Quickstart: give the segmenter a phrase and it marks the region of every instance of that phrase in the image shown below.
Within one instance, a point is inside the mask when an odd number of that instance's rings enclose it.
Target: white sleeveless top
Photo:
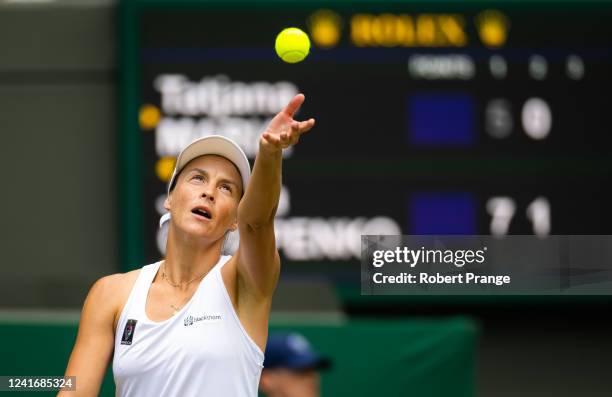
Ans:
[[[242,327],[223,282],[221,268],[232,256],[222,256],[217,263],[202,280],[189,302],[174,316],[162,322],[154,322],[145,315],[145,304],[149,289],[162,261],[143,266],[118,321],[115,337],[113,371],[116,388],[116,396],[126,397],[177,396],[183,397],[198,396],[256,397],[263,364],[264,354]]]

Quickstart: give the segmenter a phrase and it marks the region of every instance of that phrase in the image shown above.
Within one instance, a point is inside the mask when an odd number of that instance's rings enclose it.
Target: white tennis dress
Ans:
[[[203,279],[189,302],[174,316],[162,322],[155,322],[149,319],[145,312],[145,304],[149,289],[162,261],[143,266],[118,321],[115,338],[113,365],[113,372],[116,385],[116,396],[127,397],[177,396],[184,397],[198,396],[215,397],[256,397],[263,363],[264,354],[242,327],[223,282],[221,269],[231,256],[221,256],[218,262]]]

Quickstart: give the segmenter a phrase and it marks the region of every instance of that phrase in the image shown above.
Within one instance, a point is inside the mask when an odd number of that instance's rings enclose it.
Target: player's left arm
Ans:
[[[236,259],[239,296],[246,292],[250,298],[261,299],[270,299],[276,286],[280,271],[280,261],[275,242],[274,219],[280,196],[282,168],[282,150],[297,143],[301,135],[311,129],[315,123],[314,119],[299,122],[293,119],[294,115],[304,101],[304,95],[298,93],[284,109],[275,116],[260,137],[259,148],[249,183],[238,208],[238,226],[240,234],[240,242]]]

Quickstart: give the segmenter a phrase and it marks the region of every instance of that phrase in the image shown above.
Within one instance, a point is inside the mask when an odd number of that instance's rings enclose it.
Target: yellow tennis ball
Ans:
[[[287,28],[280,32],[276,38],[275,47],[276,52],[282,60],[288,63],[296,63],[301,61],[308,55],[310,48],[310,41],[308,35],[298,28],[290,27],[292,28]]]

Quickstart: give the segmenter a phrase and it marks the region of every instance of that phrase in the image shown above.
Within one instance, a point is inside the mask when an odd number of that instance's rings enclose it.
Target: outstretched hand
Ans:
[[[274,117],[260,138],[260,148],[268,152],[277,152],[290,146],[297,144],[301,135],[311,129],[316,121],[312,118],[306,121],[297,121],[292,118],[305,100],[304,94],[295,95],[285,108]]]

